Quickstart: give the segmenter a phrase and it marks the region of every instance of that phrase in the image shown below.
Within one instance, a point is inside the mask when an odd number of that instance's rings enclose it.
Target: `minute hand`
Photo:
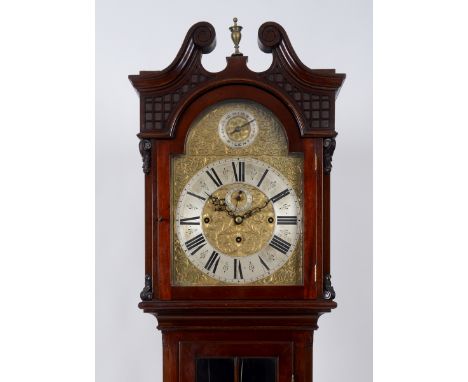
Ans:
[[[267,199],[265,202],[261,207],[257,207],[251,210],[246,212],[242,217],[244,219],[248,218],[257,213],[266,207],[267,207],[270,201],[270,199]]]

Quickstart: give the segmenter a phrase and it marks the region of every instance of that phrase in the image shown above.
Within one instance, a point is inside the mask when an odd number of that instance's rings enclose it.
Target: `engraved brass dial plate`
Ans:
[[[243,101],[231,101],[215,105],[203,113],[191,126],[186,143],[186,154],[172,157],[172,285],[190,286],[227,285],[297,285],[302,283],[302,213],[303,159],[301,155],[288,154],[287,142],[282,126],[270,111],[255,103]],[[257,131],[247,146],[228,144],[220,132],[221,120],[231,121],[230,132],[250,134],[253,122]],[[242,134],[238,134],[239,140],[246,139]],[[243,115],[242,120],[236,120],[238,114]]]

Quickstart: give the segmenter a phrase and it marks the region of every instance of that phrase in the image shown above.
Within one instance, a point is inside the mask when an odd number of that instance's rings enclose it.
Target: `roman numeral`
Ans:
[[[257,187],[260,187],[267,174],[269,170],[267,168],[264,172],[257,185]]]
[[[274,236],[272,240],[269,244],[271,246],[276,249],[280,252],[284,254],[286,254],[291,246],[292,245],[279,237],[275,235]]]
[[[242,269],[240,260],[236,259],[234,259],[234,279],[240,278],[238,279],[243,279]]]
[[[232,162],[232,165],[236,182],[245,182],[245,162],[241,162],[241,161],[236,164],[238,164],[238,168],[235,167],[237,167],[235,162]]]
[[[277,224],[282,225],[297,225],[297,216],[277,216]]]
[[[206,245],[206,242],[204,242],[204,243],[194,249],[194,250],[189,254],[193,256],[194,255],[202,248]]]
[[[207,174],[211,179],[217,187],[219,187],[223,184],[220,179],[216,172],[212,167],[211,169],[212,174],[208,171],[206,171]]]
[[[200,220],[200,216],[196,216],[194,217],[184,218],[179,220],[180,225],[200,225],[199,218]]]
[[[205,239],[201,233],[193,238],[184,243],[185,244],[188,250],[196,249],[191,253],[189,254],[193,255],[200,249],[204,246],[206,245],[206,243]]]
[[[203,201],[204,201],[207,199],[201,196],[188,191],[187,194],[199,199]]]
[[[284,190],[276,195],[270,198],[270,200],[274,203],[286,196],[290,194],[290,191],[287,189]]]
[[[212,273],[216,273],[217,267],[219,263],[220,259],[219,255],[220,254],[215,251],[213,251],[210,257],[205,265],[205,269],[209,270],[210,271],[212,267],[213,267]]]
[[[269,271],[270,269],[268,266],[260,256],[258,256],[259,259],[262,265]]]

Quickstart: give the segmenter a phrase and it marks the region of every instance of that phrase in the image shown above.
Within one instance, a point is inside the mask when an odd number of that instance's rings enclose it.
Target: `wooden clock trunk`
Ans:
[[[145,177],[145,286],[141,294],[140,308],[156,317],[163,340],[163,382],[270,381],[312,381],[312,353],[313,335],[320,315],[336,307],[334,291],[330,281],[330,239],[329,228],[331,160],[335,146],[335,99],[345,77],[331,69],[312,70],[304,66],[295,53],[283,28],[270,21],[260,27],[258,35],[259,46],[264,52],[273,54],[273,63],[267,71],[258,73],[247,68],[247,56],[237,54],[227,58],[227,67],[219,73],[206,72],[201,63],[201,56],[211,52],[215,46],[215,31],[211,24],[201,21],[189,30],[177,56],[169,67],[161,71],[144,71],[128,77],[140,95],[140,149]],[[218,102],[239,99],[253,101],[271,110],[284,127],[290,151],[304,155],[303,246],[303,281],[301,285],[252,286],[176,286],[171,283],[171,157],[183,153],[187,134],[192,123],[203,110]]]

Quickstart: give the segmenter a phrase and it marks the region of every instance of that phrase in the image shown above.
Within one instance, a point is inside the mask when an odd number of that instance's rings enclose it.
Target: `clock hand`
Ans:
[[[223,211],[227,212],[228,215],[232,217],[235,217],[234,211],[230,210],[226,204],[224,198],[219,198],[215,196],[209,195],[207,194],[209,198],[209,199],[213,204],[215,207],[215,211]]]
[[[239,201],[243,198],[241,197],[242,191],[238,191],[238,193],[236,197],[236,210],[238,207]]]
[[[253,120],[247,122],[240,126],[238,127],[241,128],[255,121],[255,119],[251,119]]]
[[[270,201],[270,199],[267,199],[262,207],[257,207],[251,210],[246,212],[245,214],[241,216],[243,220],[250,217],[257,213],[263,209],[267,207]]]
[[[254,119],[252,119],[252,120],[245,123],[239,126],[237,126],[230,132],[228,133],[231,134],[237,132],[239,132],[241,128],[249,124],[254,121],[256,120]]]

